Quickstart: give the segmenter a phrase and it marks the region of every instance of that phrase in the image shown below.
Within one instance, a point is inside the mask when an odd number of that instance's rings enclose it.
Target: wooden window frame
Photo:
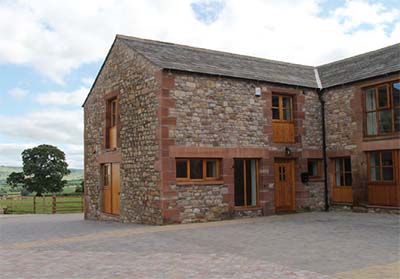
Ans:
[[[395,150],[377,150],[375,151],[370,151],[366,153],[368,153],[367,160],[367,170],[368,184],[391,184],[395,183],[396,179],[396,171],[395,173],[396,167],[396,155]],[[380,178],[377,180],[371,180],[371,153],[372,153],[376,151],[379,155],[379,160]],[[392,156],[392,165],[390,166],[383,166],[382,161],[382,153],[384,152],[391,152]],[[393,179],[391,180],[383,180],[383,168],[391,168],[393,172]],[[378,167],[373,167],[376,168]]]
[[[338,160],[342,160],[342,168],[343,170],[341,174],[344,178],[344,183],[346,180],[346,173],[350,173],[351,177],[351,181],[353,182],[352,174],[352,170],[348,171],[345,170],[345,160],[348,159],[350,160],[350,167],[351,165],[351,157],[336,157],[338,158],[334,158],[334,187],[339,187],[337,188],[346,187],[352,187],[352,185],[337,185],[337,172],[336,161]]]
[[[102,187],[110,187],[111,185],[111,164],[107,163],[101,165],[102,167]]]
[[[382,136],[390,136],[395,135],[400,133],[395,131],[395,110],[400,109],[400,105],[395,107],[394,102],[393,85],[396,83],[400,83],[400,80],[397,80],[370,86],[363,88],[363,109],[364,131],[364,137],[368,138],[372,138]],[[391,111],[392,120],[391,131],[387,133],[379,133],[380,127],[380,122],[379,113],[383,111]],[[373,113],[376,112],[376,123],[377,130],[377,134],[373,135],[368,135],[368,127],[367,117],[368,113]],[[367,102],[367,96],[366,91],[373,89],[374,94],[375,106],[375,110],[367,110],[366,106]],[[379,106],[379,88],[383,88],[381,87],[386,87],[387,101],[387,106]]]
[[[178,158],[177,157],[176,162],[181,161],[186,161],[187,174],[186,177],[182,177],[180,178],[176,177],[176,181],[179,182],[193,182],[212,181],[216,181],[220,179],[221,177],[221,159],[209,158]],[[202,178],[200,179],[194,179],[190,178],[190,161],[192,160],[201,160],[202,162]],[[207,165],[207,161],[215,161],[216,163],[216,176],[214,177],[208,177],[207,174],[207,168],[206,170]]]
[[[243,171],[244,175],[243,179],[244,179],[243,185],[244,183],[244,189],[243,187],[244,193],[243,192],[244,198],[244,205],[240,206],[235,206],[235,208],[239,209],[243,208],[244,209],[259,208],[260,206],[260,200],[259,202],[260,197],[259,190],[259,159],[251,158],[235,158],[239,160],[243,160]],[[248,160],[255,160],[256,164],[256,205],[247,205],[247,192],[246,165],[246,161],[250,161]]]
[[[120,117],[119,100],[118,96],[114,96],[105,100],[106,108],[106,115],[105,120],[106,122],[105,127],[106,125],[105,138],[105,149],[112,150],[113,150],[117,149],[120,145],[120,138],[119,125]],[[111,129],[114,129],[115,137],[115,146],[111,146]]]
[[[289,95],[281,94],[272,94],[271,101],[271,110],[276,109],[280,110],[279,111],[279,119],[274,119],[273,116],[273,112],[272,115],[272,121],[275,122],[294,123],[293,112],[293,96]],[[283,105],[283,98],[289,98],[290,102],[290,107],[289,105],[290,113],[290,120],[284,120],[283,117],[284,114],[283,113],[284,110]],[[272,98],[275,98],[273,97],[278,97],[279,102],[278,107],[274,107],[273,105]]]
[[[315,176],[309,175],[309,178],[312,179],[318,179],[322,178],[322,159],[314,158],[310,158],[308,159],[307,160],[307,172],[308,170],[308,164],[313,161],[316,162],[317,162],[317,175]]]

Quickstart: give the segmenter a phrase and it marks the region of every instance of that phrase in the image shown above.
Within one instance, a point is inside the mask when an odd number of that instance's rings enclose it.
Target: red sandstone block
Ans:
[[[176,125],[176,118],[174,117],[162,117],[161,120],[161,124],[164,125]]]
[[[169,98],[161,98],[161,107],[166,108],[175,108],[175,102]]]
[[[295,111],[294,114],[294,118],[300,118],[304,119],[305,117],[305,112],[299,111]]]
[[[164,126],[162,127],[161,128],[161,137],[164,138],[169,138],[169,128]]]
[[[179,218],[180,213],[178,209],[164,209],[163,211],[163,215],[164,223],[179,223],[180,221],[180,216]]]
[[[162,88],[165,89],[172,89],[174,86],[174,79],[175,79],[173,75],[166,75],[164,72],[162,79]]]

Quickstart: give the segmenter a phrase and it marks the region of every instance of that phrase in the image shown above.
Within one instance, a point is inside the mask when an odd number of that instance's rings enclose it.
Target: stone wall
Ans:
[[[180,74],[175,76],[175,83],[174,90],[170,90],[170,96],[174,101],[176,105],[176,109],[170,112],[170,116],[177,118],[176,128],[170,131],[170,135],[174,137],[176,145],[185,146],[207,146],[230,147],[249,146],[263,147],[267,146],[267,139],[264,134],[263,128],[267,120],[264,116],[264,110],[266,103],[264,99],[259,97],[255,97],[254,83],[247,81],[213,77],[193,74],[193,75]]]
[[[305,156],[312,158],[322,158],[321,146],[322,142],[320,104],[315,90],[303,90],[296,88],[240,79],[176,72],[164,72],[165,76],[170,78],[173,84],[165,95],[168,100],[168,107],[162,114],[169,120],[167,126],[163,125],[168,146],[163,147],[167,156],[163,170],[174,176],[175,155],[168,155],[169,150],[173,147],[186,147],[185,151],[176,157],[221,158],[224,165],[223,181],[226,186],[228,192],[225,197],[228,207],[220,203],[218,212],[225,212],[227,208],[230,216],[249,216],[263,214],[269,214],[274,212],[274,158],[281,158],[286,156],[284,152],[285,147],[289,146],[293,152],[291,158],[296,160],[296,204],[298,210],[313,209],[322,209],[324,188],[322,182],[314,182],[304,185],[300,180],[300,173],[307,170],[307,160],[300,160]],[[234,186],[232,165],[234,158],[260,158],[260,206],[251,210],[235,210],[233,199]],[[294,102],[293,107],[296,136],[296,142],[292,144],[279,144],[272,142],[272,127],[271,96],[274,92],[284,94],[292,94]],[[190,222],[203,220],[205,214],[200,214],[201,218],[194,217],[193,210],[199,211],[192,203],[197,205],[198,201],[192,193],[192,186],[184,185],[175,188],[172,177],[168,177],[170,182],[165,184],[168,192],[163,201],[170,207],[172,216],[168,216],[167,222]],[[173,207],[177,200],[186,207],[186,212],[181,205],[177,212],[172,212]],[[255,97],[255,87],[260,87],[262,91],[262,97]],[[204,190],[207,194],[207,186],[197,185],[196,191]],[[211,206],[204,205],[201,212],[211,212]]]
[[[193,184],[191,185],[178,185],[177,188],[178,193],[176,206],[180,213],[180,219],[182,223],[196,222],[213,221],[221,220],[229,218],[228,202],[224,202],[223,196],[228,193],[228,188],[224,185],[197,185]]]
[[[114,217],[122,221],[157,224],[162,223],[159,186],[160,180],[160,171],[156,167],[156,162],[159,158],[160,146],[159,148],[157,131],[158,123],[157,113],[158,109],[158,100],[157,96],[159,87],[154,74],[156,70],[151,64],[126,46],[123,42],[116,40],[109,54],[84,107],[85,113],[85,173],[86,219],[97,219],[102,218],[102,191],[100,173],[100,158],[106,163],[108,158],[116,158],[120,156],[121,166],[121,212],[120,217]],[[120,135],[121,139],[120,146],[114,151],[106,151],[103,146],[105,118],[105,106],[104,95],[117,91],[119,95],[121,126]]]

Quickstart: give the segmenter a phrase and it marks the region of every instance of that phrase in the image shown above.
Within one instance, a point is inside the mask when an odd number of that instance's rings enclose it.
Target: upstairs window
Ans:
[[[273,142],[282,143],[294,143],[295,141],[294,127],[293,114],[293,97],[285,95],[272,95],[272,130],[273,128],[272,138]]]
[[[113,99],[107,101],[106,115],[107,113],[106,122],[106,148],[110,149],[114,149],[117,148],[118,142],[118,128],[119,112],[117,98]]]
[[[381,135],[399,132],[400,128],[400,82],[395,82],[376,86],[366,89],[364,93],[365,99],[366,128],[365,132],[367,136],[372,136]]]
[[[369,171],[369,182],[390,182],[394,180],[394,165],[393,158],[394,158],[392,149],[387,151],[376,151],[368,153]]]
[[[178,181],[195,181],[212,180],[216,180],[220,178],[220,159],[176,159],[176,177]]]
[[[288,96],[280,95],[273,95],[272,98],[272,119],[278,121],[292,121],[292,97]]]

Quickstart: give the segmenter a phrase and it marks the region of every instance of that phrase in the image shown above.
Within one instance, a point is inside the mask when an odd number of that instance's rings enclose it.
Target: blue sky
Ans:
[[[120,0],[56,1],[44,0],[20,1],[0,0],[0,165],[21,165],[20,154],[23,149],[44,143],[57,145],[65,151],[70,167],[83,168],[83,124],[81,104],[87,94],[116,33],[161,40],[291,62],[312,65],[318,65],[400,42],[400,7],[395,0],[380,1],[356,0],[352,1],[304,0],[253,0],[249,1],[233,0],[170,0],[136,1]]]

